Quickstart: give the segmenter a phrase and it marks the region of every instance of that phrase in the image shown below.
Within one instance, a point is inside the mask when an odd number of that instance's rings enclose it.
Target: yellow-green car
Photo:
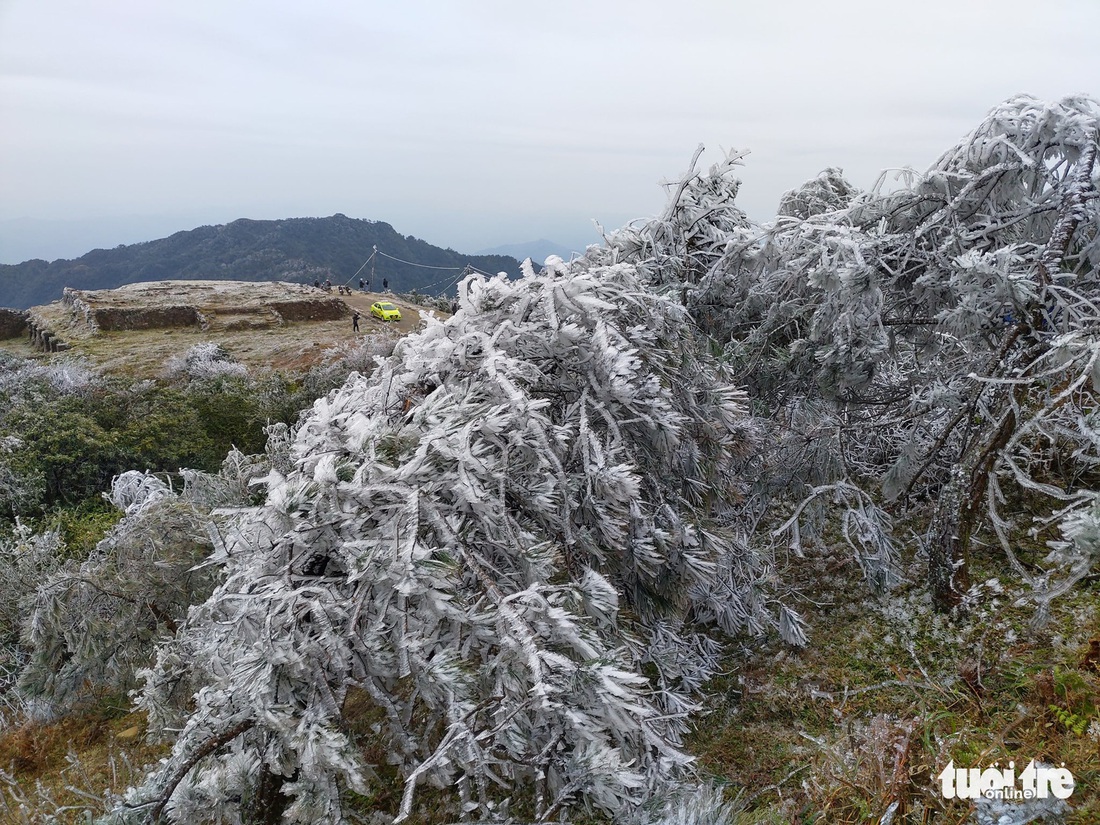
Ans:
[[[401,311],[393,304],[386,301],[380,301],[372,304],[370,308],[370,313],[384,321],[401,321]]]

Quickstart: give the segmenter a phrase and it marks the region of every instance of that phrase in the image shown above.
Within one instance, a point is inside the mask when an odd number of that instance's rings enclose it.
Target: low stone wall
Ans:
[[[287,322],[339,320],[351,316],[351,310],[347,304],[337,298],[323,298],[298,301],[273,301],[268,305]]]
[[[81,298],[78,292],[69,287],[63,289],[62,303],[70,309],[74,316],[85,323],[94,331],[96,329],[91,306]]]
[[[61,352],[71,349],[69,344],[47,328],[43,320],[32,315],[28,315],[26,327],[29,342],[35,349],[45,352]]]
[[[0,339],[6,339],[17,338],[23,336],[27,329],[28,317],[25,311],[6,308],[0,308]]]
[[[251,311],[247,311],[226,315],[220,314],[216,316],[214,327],[229,331],[268,329],[282,325],[283,319],[269,307],[262,307]]]
[[[135,308],[105,307],[91,307],[91,320],[99,330],[110,331],[189,327],[202,325],[202,316],[195,306],[175,306]]]

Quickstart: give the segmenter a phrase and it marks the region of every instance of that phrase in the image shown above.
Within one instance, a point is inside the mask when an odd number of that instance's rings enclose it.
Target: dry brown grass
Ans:
[[[91,708],[69,714],[49,723],[27,721],[0,733],[0,769],[9,775],[6,782],[0,776],[0,821],[11,824],[44,821],[47,814],[56,814],[56,823],[86,823],[86,811],[102,813],[102,800],[107,793],[119,794],[142,778],[146,769],[167,753],[169,747],[146,742],[144,714],[122,711],[116,702],[106,701]],[[20,813],[19,801],[29,802],[27,814]]]

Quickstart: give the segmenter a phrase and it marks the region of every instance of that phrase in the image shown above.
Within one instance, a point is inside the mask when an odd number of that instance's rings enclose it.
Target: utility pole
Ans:
[[[375,244],[372,248],[373,249],[373,253],[371,257],[371,270],[370,279],[369,292],[373,292],[373,282],[375,266],[375,259],[377,255],[377,248]]]

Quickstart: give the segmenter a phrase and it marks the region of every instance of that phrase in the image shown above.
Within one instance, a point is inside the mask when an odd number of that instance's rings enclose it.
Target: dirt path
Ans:
[[[360,292],[355,292],[349,296],[340,296],[345,303],[361,313],[360,328],[361,332],[366,332],[373,328],[378,329],[382,328],[395,330],[400,334],[406,334],[416,329],[420,323],[421,317],[420,309],[411,304],[403,302],[390,293]],[[378,301],[389,301],[400,309],[402,317],[400,322],[384,322],[370,314],[370,305]]]

